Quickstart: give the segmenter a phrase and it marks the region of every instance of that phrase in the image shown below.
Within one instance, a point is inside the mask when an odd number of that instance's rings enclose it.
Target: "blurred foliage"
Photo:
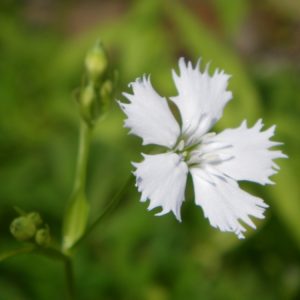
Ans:
[[[54,237],[60,238],[61,219],[71,188],[75,165],[78,129],[78,117],[71,93],[81,80],[84,54],[99,36],[107,47],[114,67],[120,71],[119,98],[128,83],[144,73],[151,73],[154,85],[162,94],[173,95],[175,91],[171,78],[170,67],[176,67],[178,57],[182,55],[195,61],[202,56],[204,64],[211,60],[212,69],[218,66],[233,75],[229,85],[234,94],[234,99],[225,110],[224,117],[217,128],[236,127],[246,117],[251,125],[262,116],[267,127],[278,124],[276,139],[284,142],[283,149],[290,159],[278,162],[282,169],[274,178],[276,185],[261,188],[247,184],[245,188],[264,198],[270,206],[265,222],[259,222],[256,232],[249,230],[246,240],[240,241],[230,234],[220,233],[209,226],[200,209],[194,205],[192,190],[189,184],[186,202],[183,206],[183,221],[180,225],[171,214],[158,218],[146,210],[146,205],[139,203],[139,195],[133,185],[127,192],[118,208],[106,218],[74,256],[78,299],[140,299],[151,300],[184,299],[300,299],[300,205],[298,180],[300,165],[299,147],[300,79],[299,62],[280,64],[277,59],[269,60],[268,55],[258,57],[239,54],[235,42],[245,22],[257,7],[249,0],[227,2],[215,0],[210,5],[203,1],[186,3],[177,1],[123,1],[123,11],[76,34],[68,34],[63,21],[80,2],[61,1],[59,17],[48,23],[33,22],[26,14],[26,6],[34,5],[35,1],[22,3],[6,0],[0,3],[0,199],[0,248],[1,252],[19,247],[9,233],[9,223],[15,216],[12,206],[16,205],[28,211],[39,211],[50,226]],[[106,204],[127,179],[131,171],[130,161],[140,161],[140,139],[128,136],[122,124],[123,116],[114,101],[112,111],[96,126],[89,165],[88,193],[92,209],[92,219],[100,214]],[[24,254],[0,263],[0,299],[63,299],[64,281],[62,265],[40,256]],[[217,30],[202,16],[208,5],[217,21]],[[296,10],[288,7],[284,10],[284,17],[294,23]],[[269,13],[278,13],[278,0],[268,1]]]

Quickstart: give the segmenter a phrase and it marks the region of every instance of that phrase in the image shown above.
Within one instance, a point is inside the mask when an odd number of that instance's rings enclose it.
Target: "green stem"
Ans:
[[[28,253],[32,252],[35,248],[35,246],[31,245],[29,246],[28,246],[14,250],[9,251],[0,254],[0,262],[1,262],[9,258],[16,256],[20,254]]]
[[[67,253],[68,250],[73,244],[81,236],[85,229],[88,219],[89,207],[85,191],[86,180],[87,166],[89,154],[92,131],[92,126],[89,126],[85,121],[81,119],[80,124],[79,146],[78,147],[77,162],[75,174],[73,191],[69,200],[65,213],[63,223],[63,240],[62,247],[64,252]]]
[[[46,256],[51,258],[52,259],[57,259],[63,262],[64,264],[65,274],[68,299],[69,300],[74,300],[75,298],[75,292],[74,277],[72,263],[71,258],[67,255],[66,255],[59,250],[55,248],[51,247],[52,248],[45,248],[35,247],[35,252]]]
[[[14,250],[9,251],[0,255],[0,262],[4,260],[21,254],[28,253],[35,253],[49,257],[52,259],[56,259],[61,261],[64,263],[66,280],[67,286],[68,299],[70,300],[74,300],[75,298],[74,279],[72,263],[70,257],[64,254],[59,250],[53,247],[45,248],[39,247],[33,244],[28,246]]]
[[[113,210],[124,196],[128,188],[132,185],[134,178],[133,176],[130,176],[120,190],[116,193],[112,199],[108,204],[103,210],[103,211],[94,221],[86,230],[84,234],[77,241],[72,247],[72,248],[76,247],[86,239],[88,235],[92,232],[107,214]]]
[[[86,175],[88,159],[90,147],[90,143],[92,130],[92,127],[88,126],[86,122],[83,121],[85,120],[81,120],[80,123],[80,132],[79,143],[77,163],[74,184],[74,193],[80,190],[84,191],[85,187],[86,179]]]
[[[75,293],[74,280],[74,276],[72,262],[70,258],[68,257],[67,256],[64,260],[65,271],[67,287],[69,300],[74,300],[75,298]]]

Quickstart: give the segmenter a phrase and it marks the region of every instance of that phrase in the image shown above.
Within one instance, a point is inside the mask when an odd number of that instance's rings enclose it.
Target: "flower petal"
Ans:
[[[251,128],[247,128],[247,124],[246,121],[242,122],[241,126],[235,129],[227,129],[220,133],[209,139],[207,145],[203,144],[203,150],[206,147],[213,147],[214,144],[223,145],[224,147],[220,147],[221,150],[214,152],[224,159],[215,164],[215,168],[219,171],[237,180],[243,180],[256,182],[263,185],[274,183],[268,178],[277,172],[279,168],[273,161],[274,159],[287,157],[280,151],[269,150],[270,147],[281,144],[270,140],[274,133],[275,125],[264,131],[261,131],[263,124],[261,120],[258,120],[256,124]],[[203,151],[209,151],[207,149]]]
[[[130,103],[125,103],[119,102],[122,109],[127,116],[128,117],[125,122],[125,127],[130,128],[130,133],[137,135],[143,139],[143,144],[155,144],[164,146],[171,148],[174,146],[180,133],[179,125],[169,109],[166,99],[160,96],[153,88],[149,78],[143,77],[144,78],[139,78],[134,82],[130,84],[133,90],[133,94],[122,93],[128,99]]]
[[[173,78],[178,92],[178,96],[170,98],[177,106],[180,112],[182,120],[183,131],[188,136],[192,136],[197,139],[199,138],[211,128],[222,115],[224,107],[232,97],[232,93],[226,90],[227,88],[228,80],[230,76],[217,69],[212,76],[209,75],[207,66],[203,73],[199,70],[200,61],[199,60],[194,69],[191,62],[185,63],[184,59],[180,57],[179,64],[180,75],[177,75],[173,69]]]
[[[195,200],[196,204],[202,207],[205,216],[213,227],[218,228],[222,231],[234,232],[239,238],[244,238],[243,232],[246,231],[245,227],[241,225],[240,221],[254,228],[256,227],[249,217],[250,215],[260,219],[264,218],[263,214],[267,206],[262,199],[255,197],[240,189],[236,181],[230,178],[221,175],[213,171],[209,165],[208,167],[203,169],[197,168],[192,168],[191,171],[195,193]]]
[[[144,202],[148,199],[150,200],[150,204],[147,210],[152,210],[153,208],[161,206],[163,210],[156,215],[162,215],[172,211],[178,220],[181,221],[180,212],[181,205],[184,200],[184,194],[188,170],[186,163],[182,161],[182,158],[178,155],[174,153],[163,153],[165,154],[149,155],[144,155],[144,160],[140,163],[136,163],[132,164],[136,167],[134,174],[136,177],[136,183],[139,192],[142,192],[141,201]]]

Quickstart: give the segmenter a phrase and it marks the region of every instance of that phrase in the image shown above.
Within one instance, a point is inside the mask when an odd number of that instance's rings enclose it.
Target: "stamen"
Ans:
[[[175,150],[180,151],[180,152],[183,151],[185,145],[184,140],[181,140],[178,144]]]

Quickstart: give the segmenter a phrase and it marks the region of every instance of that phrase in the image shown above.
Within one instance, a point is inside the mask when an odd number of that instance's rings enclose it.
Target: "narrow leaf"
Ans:
[[[66,212],[64,220],[63,231],[63,249],[66,250],[70,249],[83,234],[85,231],[88,219],[89,209],[89,205],[83,192],[80,191],[75,194],[71,200]]]

